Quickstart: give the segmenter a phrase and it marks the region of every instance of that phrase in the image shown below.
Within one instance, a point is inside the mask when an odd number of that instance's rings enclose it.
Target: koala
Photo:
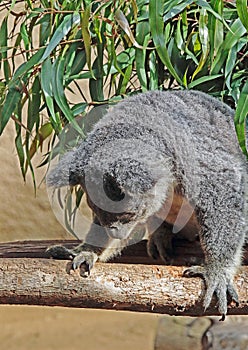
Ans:
[[[52,257],[62,257],[72,259],[72,269],[82,268],[82,275],[89,273],[96,261],[105,261],[119,254],[124,247],[147,234],[148,238],[147,248],[150,256],[168,261],[172,253],[171,239],[179,232],[186,232],[185,236],[191,240],[198,234],[205,257],[205,266],[191,267],[185,271],[185,276],[201,275],[205,281],[206,288],[203,304],[206,311],[215,293],[218,301],[218,310],[224,321],[227,311],[228,297],[238,304],[238,296],[233,283],[233,278],[237,269],[241,263],[242,251],[246,233],[246,159],[239,148],[233,123],[234,111],[225,104],[201,91],[153,91],[137,94],[127,98],[110,108],[106,114],[94,127],[85,140],[76,148],[67,153],[47,176],[47,185],[55,188],[80,185],[86,195],[88,204],[93,213],[93,222],[84,242],[72,251],[62,246],[53,246],[47,250]]]

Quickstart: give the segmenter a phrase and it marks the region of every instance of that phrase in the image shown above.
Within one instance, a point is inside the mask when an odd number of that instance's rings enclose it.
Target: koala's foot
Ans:
[[[152,257],[154,259],[162,258],[163,262],[170,263],[173,257],[173,249],[172,242],[174,234],[162,231],[163,230],[157,230],[150,236],[148,241],[147,244],[147,249],[148,255]]]
[[[224,321],[227,313],[227,305],[232,301],[236,302],[237,307],[239,303],[238,299],[238,295],[235,288],[233,284],[232,278],[229,277],[228,271],[222,270],[217,272],[214,268],[198,266],[194,266],[185,270],[183,276],[188,277],[200,277],[204,279],[206,287],[203,304],[205,311],[209,306],[211,301],[214,294],[216,295],[218,304],[218,310],[221,315],[220,321]]]
[[[67,270],[68,274],[71,270],[74,270],[79,269],[80,275],[83,277],[87,277],[90,273],[91,270],[98,258],[98,256],[95,252],[91,251],[85,251],[81,250],[80,252],[77,252],[77,248],[76,246],[75,250],[66,248],[66,247],[59,245],[49,247],[46,251],[46,254],[50,257],[57,259],[70,260],[72,260],[70,264],[68,266]]]

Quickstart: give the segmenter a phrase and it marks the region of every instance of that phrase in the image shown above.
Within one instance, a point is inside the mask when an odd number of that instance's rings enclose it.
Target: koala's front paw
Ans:
[[[161,230],[157,230],[152,234],[147,243],[147,249],[148,255],[152,257],[154,259],[161,257],[163,261],[167,262],[165,263],[170,263],[172,259],[173,255],[173,253],[172,240],[174,235],[171,233],[165,232]]]
[[[72,262],[68,265],[67,270],[69,274],[70,270],[74,270],[79,269],[81,277],[87,277],[90,273],[90,271],[94,265],[98,258],[97,254],[91,251],[82,251],[78,252],[76,251],[77,247],[75,250],[71,250],[61,245],[55,245],[48,248],[47,248],[46,252],[47,256],[51,257],[55,259],[72,260]]]
[[[216,295],[218,303],[218,311],[222,316],[220,320],[224,322],[227,311],[227,306],[229,302],[234,301],[238,307],[239,300],[238,302],[238,295],[234,286],[232,279],[228,275],[227,271],[217,271],[213,268],[207,267],[196,266],[186,269],[183,275],[186,277],[202,277],[204,280],[206,285],[206,289],[204,297],[203,305],[205,310],[209,307],[211,301],[214,293]]]
[[[98,258],[98,256],[96,253],[89,251],[81,251],[80,253],[75,256],[72,262],[71,269],[75,270],[79,268],[80,274],[83,277],[88,277],[86,276],[90,275],[90,271],[94,265]]]

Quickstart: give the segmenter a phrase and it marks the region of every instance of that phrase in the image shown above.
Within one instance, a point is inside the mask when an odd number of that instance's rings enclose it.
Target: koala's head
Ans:
[[[158,176],[142,162],[129,158],[123,159],[106,164],[102,167],[95,166],[86,168],[83,185],[87,198],[88,203],[90,207],[96,215],[101,225],[105,227],[107,232],[110,237],[121,239],[127,238],[136,226],[145,223],[149,217],[159,210],[165,198],[168,185],[170,179],[167,177],[166,182]]]

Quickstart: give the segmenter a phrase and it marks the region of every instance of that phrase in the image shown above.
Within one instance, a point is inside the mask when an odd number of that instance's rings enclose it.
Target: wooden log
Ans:
[[[227,318],[227,322],[217,322],[219,321],[213,318],[211,324],[208,329],[204,333],[202,339],[202,346],[201,350],[216,349],[220,350],[235,349],[248,349],[248,335],[247,331],[248,327],[248,322],[247,317],[241,316],[232,316],[234,317]]]
[[[204,314],[201,301],[202,295],[203,281],[199,278],[182,278],[184,267],[154,265],[97,263],[88,278],[80,277],[78,271],[66,273],[66,261],[57,261],[49,259],[18,258],[0,258],[0,303],[11,304],[54,305],[72,307],[109,309],[159,313],[174,315],[183,315],[198,316]],[[229,314],[248,314],[248,267],[242,267],[235,280],[240,298],[240,306],[231,305],[228,311]],[[206,315],[218,315],[214,302],[207,311]]]
[[[246,316],[230,316],[226,318],[225,322],[219,322],[219,317],[196,317],[198,318],[174,316],[168,317],[164,316],[159,319],[157,330],[154,343],[154,350],[180,350],[185,349],[203,350],[216,349],[221,350],[248,349],[248,335],[247,331],[248,327],[248,320]]]

